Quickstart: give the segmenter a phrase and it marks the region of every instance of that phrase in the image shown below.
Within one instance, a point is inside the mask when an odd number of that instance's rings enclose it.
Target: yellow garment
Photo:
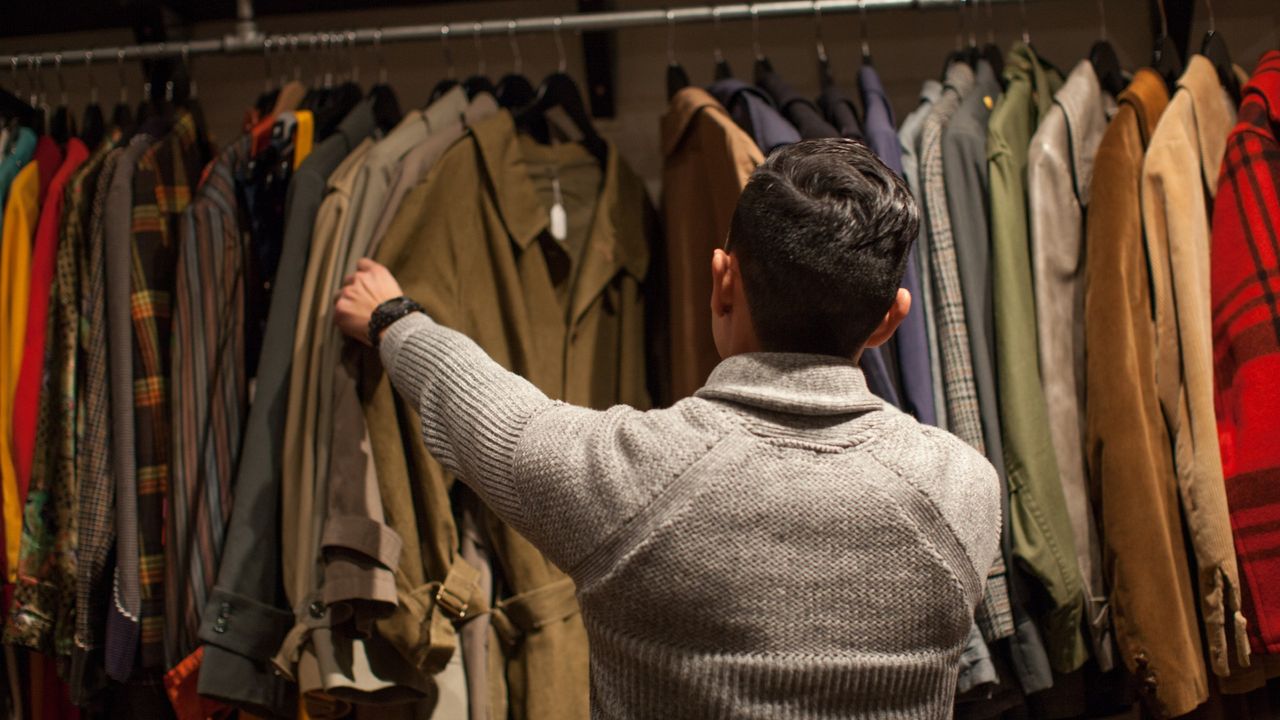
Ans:
[[[295,132],[294,147],[293,170],[297,169],[312,151],[314,140],[314,116],[312,112],[303,110],[295,112],[296,127]]]
[[[22,512],[11,440],[13,429],[10,425],[13,414],[13,404],[23,353],[27,316],[32,240],[39,212],[39,174],[35,161],[28,163],[13,180],[4,212],[3,233],[0,254],[0,380],[0,508],[3,512],[8,581],[15,583],[21,534]]]

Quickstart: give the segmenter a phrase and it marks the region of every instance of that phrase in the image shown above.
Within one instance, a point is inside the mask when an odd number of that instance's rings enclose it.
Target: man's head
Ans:
[[[885,343],[909,310],[911,297],[899,286],[919,224],[917,207],[905,183],[862,143],[841,139],[803,141],[776,151],[753,173],[736,206],[726,249],[714,252],[712,308],[716,346],[723,357],[750,351],[817,353],[853,358],[865,347]]]

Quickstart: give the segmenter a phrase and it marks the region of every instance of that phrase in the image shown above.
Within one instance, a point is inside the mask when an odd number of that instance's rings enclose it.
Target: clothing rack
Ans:
[[[450,38],[569,31],[610,30],[635,27],[797,16],[912,8],[922,9],[961,8],[975,4],[970,0],[799,0],[588,13],[395,26],[326,32],[264,34],[257,32],[252,19],[252,10],[247,0],[239,0],[237,32],[223,38],[64,50],[0,56],[0,69],[8,67],[14,70],[91,63],[95,61],[117,61],[219,54],[243,54],[283,47],[307,49],[322,47],[367,45],[391,42],[446,40]],[[986,0],[990,2],[1025,4],[1026,0]]]

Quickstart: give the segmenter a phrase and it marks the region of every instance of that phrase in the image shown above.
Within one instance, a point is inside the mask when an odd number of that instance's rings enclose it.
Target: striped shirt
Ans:
[[[170,380],[172,429],[170,462],[169,535],[165,548],[167,580],[165,646],[168,659],[184,659],[197,647],[200,618],[217,575],[226,526],[230,516],[234,474],[248,404],[245,355],[245,274],[249,249],[249,234],[237,202],[235,176],[249,160],[251,137],[246,135],[222,151],[182,218],[178,240],[172,332]]]

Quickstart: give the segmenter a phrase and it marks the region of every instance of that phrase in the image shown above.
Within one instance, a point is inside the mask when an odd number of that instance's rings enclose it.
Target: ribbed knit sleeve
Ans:
[[[520,529],[526,525],[514,480],[515,448],[532,416],[556,404],[525,379],[501,367],[468,337],[432,321],[425,314],[413,314],[397,321],[385,331],[380,347],[383,363],[398,393],[415,404],[420,415],[425,445],[441,464],[477,491],[503,520]]]

